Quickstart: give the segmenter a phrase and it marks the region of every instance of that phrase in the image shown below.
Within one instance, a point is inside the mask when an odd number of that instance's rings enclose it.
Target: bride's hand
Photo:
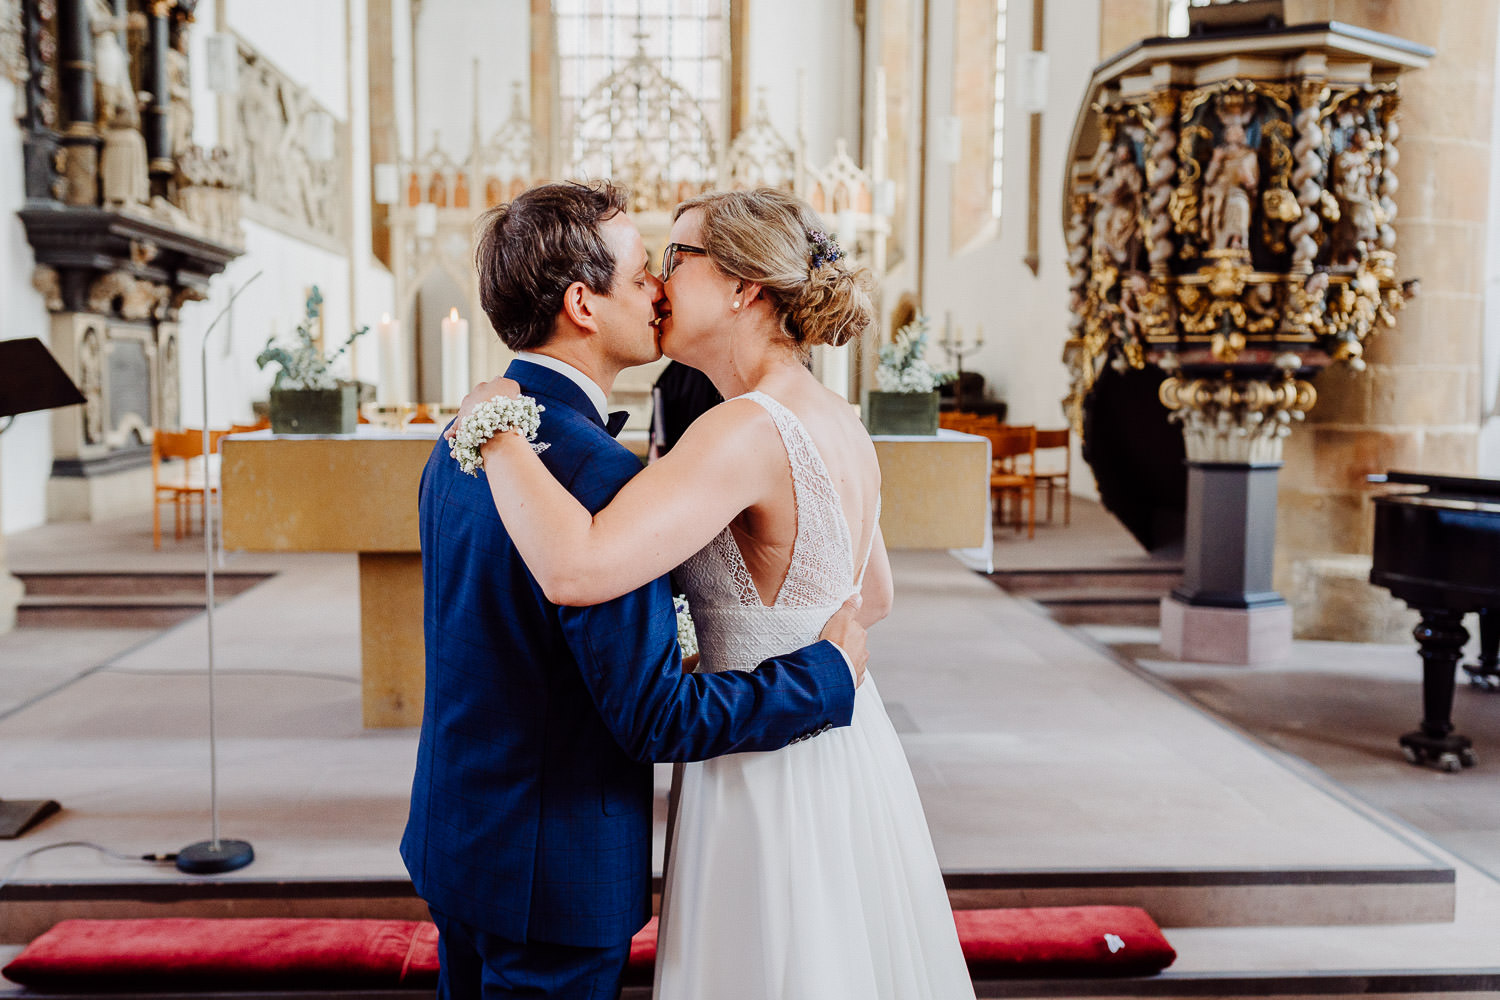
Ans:
[[[487,400],[503,396],[515,398],[521,395],[519,383],[502,375],[481,383],[463,398],[457,415],[445,434],[445,438],[451,439],[456,436],[457,429],[477,405]]]

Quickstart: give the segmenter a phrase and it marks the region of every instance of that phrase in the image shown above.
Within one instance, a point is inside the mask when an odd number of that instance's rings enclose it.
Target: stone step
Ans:
[[[1152,593],[1159,597],[1166,594],[1182,580],[1181,566],[1164,566],[1159,568],[1132,568],[1016,570],[999,570],[987,576],[992,582],[1014,596],[1036,598],[1038,592],[1064,591],[1083,594]]]
[[[205,574],[193,572],[151,573],[65,572],[16,572],[29,596],[54,595],[91,596],[123,595],[132,597],[150,595],[184,595],[201,597],[205,591]],[[237,595],[267,579],[274,574],[260,573],[227,572],[214,574],[216,596],[224,597]]]
[[[205,574],[196,573],[137,573],[27,572],[17,574],[26,590],[17,610],[17,628],[167,628],[202,612],[205,607]],[[262,582],[273,574],[255,573],[215,573],[216,607]]]

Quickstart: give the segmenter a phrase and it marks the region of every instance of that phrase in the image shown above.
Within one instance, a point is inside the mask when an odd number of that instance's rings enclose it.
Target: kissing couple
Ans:
[[[681,762],[662,900],[653,996],[659,1000],[953,1000],[974,996],[914,780],[867,664],[866,629],[887,615],[893,599],[892,575],[879,528],[880,473],[871,439],[846,401],[817,382],[806,365],[813,345],[844,346],[873,323],[870,273],[848,259],[808,204],[775,189],[708,194],[678,205],[658,276],[617,186],[569,184],[539,185],[485,216],[476,254],[483,308],[516,361],[470,394],[422,473],[419,498],[426,650],[426,698],[403,859],[440,932],[440,998],[616,998],[635,934],[651,916],[652,761]],[[664,355],[705,372],[726,400],[697,419],[667,455],[646,468],[612,436],[623,422],[605,411],[616,375]],[[673,588],[687,595],[701,651],[697,663],[683,664]]]

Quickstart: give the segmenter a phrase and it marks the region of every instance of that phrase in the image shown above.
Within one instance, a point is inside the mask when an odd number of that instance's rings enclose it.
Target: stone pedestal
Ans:
[[[1290,607],[1284,604],[1245,608],[1229,608],[1189,605],[1174,595],[1161,600],[1161,648],[1167,655],[1182,661],[1248,665],[1275,662],[1286,658],[1292,649],[1292,617]]]
[[[1279,462],[1189,462],[1188,497],[1183,581],[1162,603],[1162,647],[1170,656],[1191,661],[1247,664],[1281,659],[1291,651],[1292,611],[1271,585]]]

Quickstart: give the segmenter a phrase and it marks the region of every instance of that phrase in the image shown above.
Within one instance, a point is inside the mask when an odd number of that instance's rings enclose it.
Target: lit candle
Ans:
[[[976,324],[976,335],[975,350],[982,348],[984,341],[984,333],[982,324]]]
[[[442,362],[442,403],[447,404],[458,404],[469,390],[468,377],[469,327],[468,321],[459,317],[457,308],[451,308],[448,317],[441,322]]]
[[[400,324],[384,313],[377,329],[380,375],[378,398],[380,403],[391,404],[407,402],[407,382],[400,335]]]

